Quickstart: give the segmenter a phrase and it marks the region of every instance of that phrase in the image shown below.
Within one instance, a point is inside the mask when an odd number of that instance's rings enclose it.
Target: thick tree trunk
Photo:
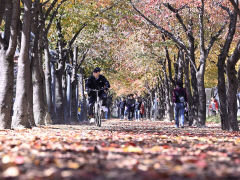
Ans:
[[[23,0],[24,4],[24,12],[23,25],[22,32],[21,47],[20,54],[18,62],[17,86],[16,89],[16,99],[14,105],[14,114],[13,118],[12,127],[16,129],[21,128],[29,128],[31,127],[28,119],[28,111],[29,99],[30,77],[30,62],[29,58],[30,40],[31,18],[31,7],[32,1],[30,0]]]
[[[13,66],[14,68],[13,56],[8,56],[6,55],[6,51],[3,49],[1,49],[0,52],[0,62],[1,66],[0,75],[0,129],[10,129],[11,127],[12,113],[13,99],[14,73]]]
[[[194,113],[192,109],[193,104],[193,100],[191,88],[189,73],[189,60],[187,56],[185,59],[184,67],[185,71],[184,72],[185,82],[185,86],[187,94],[188,100],[188,114],[189,126],[192,126],[194,118]]]
[[[64,106],[63,104],[64,112],[64,123],[69,124],[70,122],[70,120],[67,116],[70,110],[67,102],[67,77],[66,73],[63,73],[62,78],[62,88],[63,98],[63,102]]]
[[[10,39],[9,44],[6,44],[6,42],[2,42],[2,37],[0,37],[1,41],[0,42],[0,63],[1,67],[0,74],[0,129],[7,129],[11,128],[12,116],[13,98],[14,76],[14,61],[13,61],[16,48],[17,44],[17,40],[18,24],[20,16],[20,2],[19,0],[15,0],[11,2],[8,1],[9,2],[7,3],[12,3],[13,4],[11,24],[11,35]],[[0,26],[1,24],[4,12],[4,7],[7,2],[4,0],[2,2],[1,0],[0,15]]]
[[[230,14],[230,24],[229,24],[227,37],[223,47],[222,47],[220,55],[218,57],[218,65],[217,63],[218,69],[218,89],[219,101],[220,108],[219,106],[220,112],[221,122],[222,130],[228,130],[230,129],[230,125],[228,119],[228,108],[226,92],[225,72],[225,63],[227,56],[229,52],[230,46],[232,42],[234,35],[236,31],[237,16],[237,12],[235,10],[234,12]]]
[[[55,113],[53,104],[52,99],[51,80],[52,82],[51,78],[52,80],[51,74],[50,59],[50,55],[48,47],[48,41],[47,37],[44,38],[45,43],[44,47],[45,61],[45,80],[46,94],[46,98],[48,109],[48,113],[50,114],[51,118],[55,124]],[[46,36],[48,35],[44,35]]]
[[[197,73],[197,82],[198,86],[199,100],[199,110],[198,108],[199,112],[198,113],[199,117],[199,121],[201,125],[201,126],[205,126],[206,120],[206,95],[204,81],[205,68],[205,64],[203,64],[205,63],[201,64]]]
[[[87,107],[86,98],[84,92],[84,82],[83,75],[83,71],[80,67],[79,81],[80,95],[80,110],[81,108],[80,117],[80,121],[86,121],[87,119]]]
[[[29,60],[31,61],[30,64],[30,78],[29,76],[30,80],[29,82],[28,97],[29,98],[28,105],[28,117],[31,128],[32,127],[36,126],[34,119],[33,106],[33,79],[32,75],[33,69],[33,60]],[[29,59],[31,59],[30,57]]]
[[[62,74],[61,70],[56,70],[56,87],[55,91],[56,99],[56,122],[54,123],[60,124],[64,124],[64,101],[63,90],[62,81],[63,77],[62,79]]]
[[[183,71],[184,59],[184,55],[181,49],[179,52],[178,67],[178,69],[177,80],[183,82]]]
[[[67,100],[66,104],[66,108],[65,106],[66,110],[66,114],[67,120],[69,123],[71,120],[71,112],[72,106],[71,108],[72,102],[71,104],[72,98],[72,93],[71,78],[71,71],[70,69],[68,73],[67,71],[67,84],[66,89],[67,87],[66,92],[66,102]]]
[[[227,67],[228,85],[228,118],[230,126],[230,130],[233,131],[239,131],[239,128],[237,118],[237,110],[238,112],[237,103],[237,97],[236,99],[238,86],[237,72],[235,68],[236,65],[240,58],[240,41],[239,41],[236,47],[232,56],[228,59],[227,63]]]
[[[55,101],[56,103],[55,92],[55,87],[56,83],[55,72],[56,74],[55,63],[53,62],[51,62],[51,86],[52,98],[53,110],[55,115],[56,113],[56,106]]]
[[[78,84],[78,80],[75,74],[75,77],[73,81],[72,82],[72,95],[71,99],[72,97],[71,102],[71,119],[72,121],[77,122],[78,120],[78,99],[77,101],[78,97],[78,90],[77,92]]]

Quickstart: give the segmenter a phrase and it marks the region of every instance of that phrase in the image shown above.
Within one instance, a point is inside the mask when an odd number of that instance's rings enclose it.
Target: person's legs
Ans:
[[[184,116],[185,108],[183,103],[181,103],[180,106],[179,111],[181,120],[180,118],[180,126],[183,127],[184,127],[184,123],[185,117]]]
[[[179,127],[179,103],[176,103],[175,108],[175,123],[176,127]]]
[[[138,119],[140,122],[141,115],[140,110],[138,110]]]

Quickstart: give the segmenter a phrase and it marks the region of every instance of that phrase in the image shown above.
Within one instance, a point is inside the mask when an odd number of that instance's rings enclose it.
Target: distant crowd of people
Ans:
[[[132,94],[128,95],[127,98],[123,97],[122,97],[119,103],[120,117],[123,121],[123,119],[128,119],[130,121],[134,119],[138,121],[140,121],[141,118],[143,118],[145,111],[144,103],[143,102],[141,98],[142,97],[137,97]]]

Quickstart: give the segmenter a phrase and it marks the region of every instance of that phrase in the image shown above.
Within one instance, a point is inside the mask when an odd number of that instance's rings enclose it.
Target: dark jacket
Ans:
[[[110,88],[110,84],[108,80],[102,75],[101,74],[97,80],[93,75],[89,77],[86,82],[86,90],[89,91],[87,90],[92,89],[99,90],[105,88]],[[90,95],[97,94],[94,92],[90,91],[89,94]]]
[[[122,101],[120,101],[119,106],[121,109],[125,109],[126,104],[126,100]]]
[[[127,106],[128,110],[134,110],[135,108],[135,99],[128,99],[127,102]]]
[[[173,102],[176,103],[180,103],[180,98],[181,96],[184,97],[186,103],[188,101],[187,96],[186,90],[183,88],[175,88],[173,92]]]

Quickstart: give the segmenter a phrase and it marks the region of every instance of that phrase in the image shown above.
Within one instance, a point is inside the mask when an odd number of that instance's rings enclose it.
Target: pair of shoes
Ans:
[[[175,128],[179,128],[179,126],[177,125],[175,125]]]

